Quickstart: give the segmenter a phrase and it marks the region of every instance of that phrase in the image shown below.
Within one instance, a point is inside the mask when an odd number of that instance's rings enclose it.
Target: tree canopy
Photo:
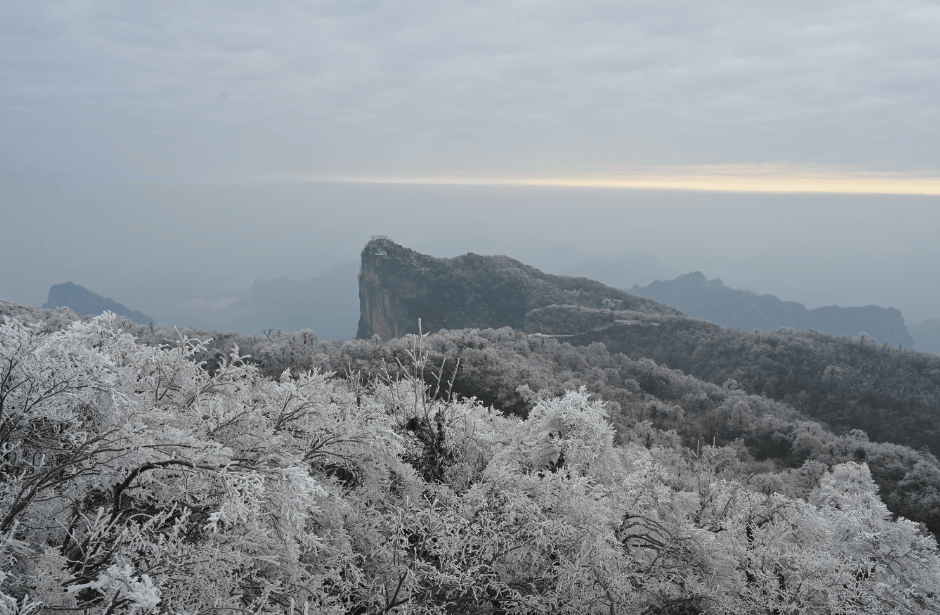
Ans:
[[[10,319],[0,327],[0,532],[0,612],[22,614],[82,609],[94,613],[486,613],[933,613],[940,609],[936,583],[940,570],[936,541],[916,523],[889,513],[866,461],[806,462],[791,470],[769,468],[755,481],[753,459],[742,440],[685,447],[682,436],[634,416],[572,379],[536,389],[537,368],[519,394],[526,410],[512,415],[455,392],[463,372],[472,380],[482,357],[509,356],[503,346],[482,346],[449,362],[447,336],[409,336],[379,356],[377,343],[311,344],[304,351],[265,337],[269,366],[263,369],[236,346],[220,356],[204,341],[179,332],[174,340],[148,344],[124,331],[124,321],[108,315],[54,329]],[[599,349],[576,349],[553,341],[558,363],[586,375],[603,357]],[[702,389],[732,415],[759,401],[734,387]],[[683,384],[653,363],[633,363],[628,369],[648,370],[667,404]],[[461,333],[468,349],[476,338],[538,345],[539,340],[509,331]],[[926,458],[905,480],[930,482],[935,468]],[[311,366],[268,372],[278,356]],[[318,365],[346,358],[345,374],[325,370]],[[642,383],[624,387],[640,397]]]

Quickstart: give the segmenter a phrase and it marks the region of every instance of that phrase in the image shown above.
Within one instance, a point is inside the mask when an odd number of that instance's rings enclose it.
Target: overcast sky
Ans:
[[[442,257],[469,251],[534,257],[544,242],[567,241],[588,255],[648,251],[678,271],[699,269],[728,283],[814,304],[875,304],[900,306],[909,322],[940,315],[940,291],[933,290],[940,198],[940,9],[936,2],[799,1],[357,2],[42,1],[0,4],[0,186],[2,202],[0,298],[40,304],[49,285],[70,279],[141,310],[168,313],[166,303],[235,295],[257,277],[307,277],[358,252],[371,233],[386,232]],[[757,191],[743,193],[468,185],[461,182],[632,185]],[[775,187],[856,194],[773,194]]]
[[[940,168],[940,4],[933,2],[841,0],[581,1],[374,1],[299,2],[45,0],[41,2],[6,2],[0,9],[0,102],[3,114],[3,166],[13,172],[176,178],[318,177],[353,176],[411,177],[496,174],[616,174],[642,166],[775,164],[936,175]]]

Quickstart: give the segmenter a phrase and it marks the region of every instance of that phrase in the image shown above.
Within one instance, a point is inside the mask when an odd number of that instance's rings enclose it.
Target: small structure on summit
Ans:
[[[373,240],[387,240],[389,236],[381,235],[372,235],[371,238]]]

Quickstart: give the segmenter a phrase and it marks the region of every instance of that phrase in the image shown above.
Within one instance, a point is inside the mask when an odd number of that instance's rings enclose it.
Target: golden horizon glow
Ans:
[[[356,176],[337,178],[342,181],[361,183],[503,185],[649,189],[722,192],[869,194],[883,194],[940,196],[940,175],[850,171],[838,169],[785,167],[768,165],[710,165],[708,166],[662,167],[643,169],[632,169],[623,173],[540,173],[460,175],[388,176]]]

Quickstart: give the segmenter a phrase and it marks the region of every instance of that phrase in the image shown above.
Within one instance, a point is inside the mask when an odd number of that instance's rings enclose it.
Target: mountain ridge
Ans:
[[[126,317],[139,324],[146,324],[154,319],[138,311],[133,310],[110,298],[101,296],[86,288],[70,281],[60,284],[56,284],[50,287],[47,302],[40,307],[47,309],[54,309],[60,307],[67,307],[77,314],[84,315],[97,315],[107,311]]]
[[[785,301],[771,294],[759,295],[751,291],[726,287],[720,278],[709,280],[699,270],[665,281],[658,280],[644,287],[634,285],[630,292],[662,302],[675,308],[694,318],[703,319],[725,327],[748,331],[759,330],[765,333],[782,327],[790,327],[801,331],[814,330],[835,335],[856,336],[863,332],[875,339],[893,346],[914,347],[914,341],[906,327],[900,310],[872,305],[861,307],[826,306],[810,309],[795,301]]]
[[[358,264],[354,261],[345,261],[334,266],[318,276],[303,280],[296,280],[284,276],[270,280],[256,279],[245,295],[235,301],[216,317],[225,327],[235,331],[258,334],[267,329],[281,328],[287,330],[313,329],[319,339],[340,340],[352,339],[357,321],[355,314]]]
[[[443,329],[512,327],[520,330],[526,327],[526,315],[533,310],[554,305],[566,305],[597,309],[611,309],[657,314],[682,315],[679,311],[666,305],[588,279],[548,274],[507,256],[485,256],[472,253],[445,259],[419,253],[387,239],[372,239],[362,250],[362,265],[359,276],[360,318],[357,339],[370,339],[374,334],[385,340],[418,331],[418,318],[422,320],[423,332]]]

